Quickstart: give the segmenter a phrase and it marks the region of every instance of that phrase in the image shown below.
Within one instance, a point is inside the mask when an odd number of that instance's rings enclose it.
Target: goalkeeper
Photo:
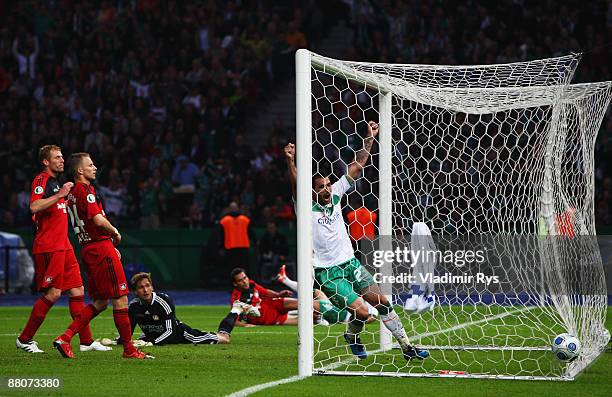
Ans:
[[[140,346],[147,345],[182,344],[230,344],[230,336],[239,315],[251,307],[240,302],[233,305],[231,310],[221,322],[216,333],[197,330],[191,327],[177,319],[173,301],[168,295],[154,291],[151,277],[149,273],[138,273],[131,278],[130,287],[137,297],[130,302],[128,310],[132,332],[137,324],[144,333],[135,344]]]
[[[369,316],[366,301],[378,310],[382,322],[400,344],[405,359],[410,360],[415,358],[422,359],[429,356],[429,352],[411,345],[401,320],[370,274],[355,257],[342,214],[341,197],[354,186],[368,160],[374,139],[378,133],[378,124],[369,120],[362,150],[357,151],[354,161],[349,165],[347,173],[332,185],[328,178],[319,174],[314,175],[312,179],[312,208],[311,212],[313,240],[313,263],[316,286],[323,291],[338,308],[348,308],[354,318],[348,324],[344,337],[354,355],[361,359],[368,357],[366,350],[360,339],[360,334]],[[294,199],[296,195],[297,171],[295,163],[295,145],[290,143],[284,148]]]

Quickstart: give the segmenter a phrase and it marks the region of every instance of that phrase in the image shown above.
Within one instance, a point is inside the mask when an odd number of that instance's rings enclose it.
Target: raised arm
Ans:
[[[284,150],[286,158],[289,176],[290,181],[292,189],[292,193],[294,198],[296,197],[297,181],[297,171],[295,163],[295,145],[292,143],[290,143],[285,146]]]
[[[348,170],[348,175],[353,181],[359,178],[362,170],[365,166],[368,160],[373,143],[374,139],[378,133],[379,125],[373,121],[368,121],[368,132],[367,136],[364,140],[363,148],[356,153],[355,160],[349,165]]]

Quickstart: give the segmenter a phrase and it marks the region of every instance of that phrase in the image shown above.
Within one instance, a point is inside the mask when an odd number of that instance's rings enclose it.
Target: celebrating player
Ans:
[[[141,359],[153,357],[135,349],[131,339],[132,332],[128,312],[128,288],[118,251],[113,245],[121,242],[121,234],[107,219],[92,183],[96,178],[96,168],[88,153],[76,153],[71,156],[70,163],[76,185],[68,197],[67,208],[76,235],[82,247],[81,256],[87,268],[89,276],[88,282],[89,292],[94,301],[79,312],[66,331],[54,340],[54,345],[63,357],[74,358],[70,343],[73,335],[89,324],[91,320],[106,308],[112,298],[114,322],[123,343],[123,357]]]
[[[374,139],[378,133],[378,124],[369,120],[367,136],[364,140],[364,147],[356,153],[355,160],[348,166],[348,172],[332,185],[328,178],[319,174],[314,175],[312,179],[313,192],[312,196],[313,260],[315,280],[321,290],[329,296],[335,306],[342,308],[347,307],[355,315],[349,323],[344,337],[349,345],[353,354],[362,360],[368,356],[359,336],[369,315],[364,299],[377,309],[383,322],[401,346],[404,358],[408,360],[415,358],[422,359],[429,356],[429,352],[411,345],[400,319],[387,299],[382,293],[370,274],[355,257],[342,215],[341,198],[354,184],[368,160]],[[284,148],[293,194],[295,198],[297,185],[297,171],[295,163],[295,145],[290,143]]]
[[[69,299],[69,309],[73,319],[84,307],[84,291],[79,266],[72,246],[68,238],[68,226],[65,199],[73,185],[70,181],[60,187],[57,176],[64,171],[64,160],[60,147],[53,145],[45,145],[39,151],[39,158],[45,169],[33,180],[31,193],[30,207],[36,227],[36,233],[33,246],[33,251],[36,270],[36,282],[38,290],[43,294],[35,303],[27,323],[16,341],[16,347],[30,353],[43,353],[33,338],[53,304],[57,301],[63,292],[67,292]],[[93,340],[89,325],[79,331],[80,351],[106,351],[111,349]]]
[[[157,345],[186,343],[191,344],[229,344],[232,330],[239,315],[251,307],[240,303],[233,305],[231,310],[221,322],[216,333],[201,331],[191,327],[177,319],[175,307],[172,300],[166,293],[155,293],[150,273],[137,273],[131,278],[130,285],[131,290],[138,296],[129,303],[129,315],[132,332],[137,324],[145,334],[138,339]]]
[[[298,308],[298,300],[292,297],[292,292],[288,290],[277,292],[266,288],[249,279],[244,268],[234,268],[231,273],[231,277],[234,287],[231,297],[232,305],[242,302],[253,307],[245,311],[244,316],[248,324],[257,325],[297,325],[298,316],[288,313]],[[317,299],[313,302],[315,319],[319,320],[319,313],[328,323],[335,323],[345,321],[350,314],[345,310],[340,310],[332,305],[325,295],[319,291],[319,295],[315,295]]]

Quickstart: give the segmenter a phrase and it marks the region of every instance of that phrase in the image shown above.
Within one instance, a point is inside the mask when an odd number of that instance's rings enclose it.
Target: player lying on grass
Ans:
[[[312,203],[311,210],[313,241],[313,261],[315,280],[315,288],[320,288],[332,301],[334,305],[340,308],[348,308],[353,316],[353,320],[349,322],[344,338],[349,345],[353,354],[362,360],[368,356],[359,336],[369,315],[365,300],[377,309],[383,323],[399,343],[406,361],[416,358],[422,359],[430,356],[428,351],[419,349],[410,343],[403,325],[392,305],[382,293],[369,272],[363,267],[355,256],[342,214],[341,199],[346,192],[353,188],[355,181],[360,175],[368,160],[374,139],[378,133],[378,124],[369,120],[367,127],[367,135],[363,142],[363,148],[356,153],[355,159],[349,166],[346,174],[332,185],[328,177],[318,174],[312,176]],[[296,197],[297,179],[297,171],[295,163],[295,144],[289,143],[284,149],[294,198]]]
[[[139,337],[140,341],[148,342],[154,345],[175,344],[229,344],[232,330],[239,315],[250,309],[250,305],[239,302],[232,306],[231,310],[221,322],[216,333],[204,331],[193,328],[182,322],[176,316],[176,310],[173,301],[166,293],[155,293],[150,273],[137,273],[131,278],[130,288],[137,296],[129,303],[129,314],[132,330],[138,325],[144,334]]]
[[[236,268],[230,273],[234,288],[231,297],[231,303],[240,302],[253,306],[251,310],[244,313],[243,318],[247,324],[256,325],[297,325],[298,316],[290,312],[298,309],[298,300],[292,297],[292,292],[288,290],[277,292],[266,288],[249,279],[244,269]],[[313,304],[315,312],[315,321],[320,321],[320,315],[329,323],[344,322],[349,316],[349,312],[345,310],[340,310],[332,305],[325,295],[319,291]]]

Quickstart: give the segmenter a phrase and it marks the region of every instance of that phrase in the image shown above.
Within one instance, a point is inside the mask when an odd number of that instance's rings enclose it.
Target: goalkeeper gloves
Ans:
[[[149,342],[139,339],[133,341],[133,345],[138,348],[145,347],[153,346],[153,342]]]
[[[152,344],[154,343],[145,341],[145,340],[138,339],[133,341],[133,345],[138,348],[143,347],[149,347],[154,345]],[[113,339],[106,338],[102,338],[100,341],[101,344],[107,346],[113,345],[117,345],[119,341],[119,338]]]

